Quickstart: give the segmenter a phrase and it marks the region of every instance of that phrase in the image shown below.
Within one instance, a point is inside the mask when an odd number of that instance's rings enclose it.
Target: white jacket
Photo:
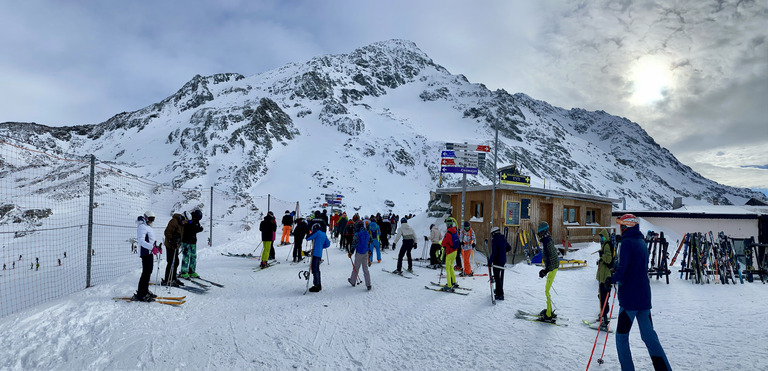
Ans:
[[[433,226],[430,231],[430,240],[432,244],[440,244],[444,235],[440,233],[440,231],[438,227],[437,226]]]
[[[414,230],[413,229],[410,225],[406,223],[402,223],[400,227],[399,227],[395,238],[393,242],[393,245],[397,243],[401,237],[404,239],[409,239],[414,240],[416,239],[416,235]]]
[[[137,242],[138,246],[142,249],[139,254],[140,257],[149,254],[151,254],[156,240],[155,239],[153,228],[145,222],[144,217],[140,216],[137,220]]]

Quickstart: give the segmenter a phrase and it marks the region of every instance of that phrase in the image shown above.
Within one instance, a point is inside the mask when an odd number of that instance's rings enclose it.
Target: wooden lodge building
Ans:
[[[512,238],[522,229],[535,231],[540,221],[545,221],[550,225],[551,233],[556,244],[566,240],[570,242],[583,242],[592,241],[601,228],[610,229],[613,221],[612,210],[614,204],[618,204],[621,200],[602,196],[508,184],[496,184],[494,210],[492,210],[492,185],[466,186],[464,214],[460,216],[462,208],[462,188],[440,188],[434,192],[442,203],[450,205],[451,215],[461,224],[468,219],[477,235],[478,249],[482,251],[483,239],[489,239],[491,226],[491,213],[493,213],[493,224],[501,228],[502,233],[508,227],[508,239],[514,248],[515,244]]]

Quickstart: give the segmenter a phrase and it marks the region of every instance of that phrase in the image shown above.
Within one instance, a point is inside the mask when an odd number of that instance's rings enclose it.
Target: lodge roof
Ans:
[[[617,204],[622,201],[619,199],[589,194],[548,189],[524,186],[520,185],[502,184],[496,184],[496,190],[505,190],[520,194],[540,196],[591,202],[607,204]],[[466,186],[466,192],[492,191],[493,185],[481,185],[479,186]],[[442,194],[459,194],[463,191],[461,187],[455,187],[453,188],[438,188],[435,193]]]

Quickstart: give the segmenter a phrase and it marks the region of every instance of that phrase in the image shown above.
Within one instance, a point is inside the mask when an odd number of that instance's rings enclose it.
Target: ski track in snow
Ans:
[[[225,288],[212,287],[203,295],[154,285],[155,294],[187,295],[187,303],[179,307],[148,303],[113,302],[110,297],[128,295],[135,290],[140,262],[131,274],[1,319],[0,328],[5,344],[0,351],[0,369],[137,369],[180,370],[188,369],[343,370],[389,369],[393,370],[490,369],[576,370],[585,368],[597,332],[580,323],[582,319],[595,319],[598,311],[594,256],[598,244],[580,244],[581,250],[569,254],[569,258],[588,259],[588,267],[558,271],[552,291],[554,306],[568,326],[558,327],[513,318],[517,309],[536,313],[544,307],[544,280],[538,278],[538,267],[518,263],[505,274],[505,300],[491,306],[488,277],[458,278],[459,284],[473,289],[467,297],[424,290],[429,281],[438,281],[440,272],[419,267],[424,262],[413,262],[418,276],[408,280],[380,271],[395,268],[394,251],[382,252],[382,262],[371,265],[372,291],[367,291],[364,284],[353,287],[346,281],[352,270],[345,253],[332,244],[321,267],[323,291],[302,295],[307,281],[298,278],[297,271],[308,269],[308,262],[292,265],[285,262],[264,271],[252,272],[259,260],[220,256],[228,247],[199,249],[198,270],[204,277],[223,284]],[[677,277],[675,267],[669,283],[652,279],[654,326],[675,369],[719,370],[724,369],[768,369],[764,346],[766,337],[756,316],[768,298],[768,289],[760,283],[729,285],[694,285]],[[619,370],[613,335],[609,337],[602,366],[596,365],[605,339],[601,333],[591,367],[602,370]],[[652,368],[636,325],[629,337],[637,370]],[[276,257],[284,259],[291,246],[277,246]]]

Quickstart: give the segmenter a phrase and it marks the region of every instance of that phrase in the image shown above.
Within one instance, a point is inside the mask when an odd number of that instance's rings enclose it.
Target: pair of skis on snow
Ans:
[[[151,303],[155,303],[168,305],[179,306],[185,303],[186,296],[175,297],[169,296],[159,296],[150,301]],[[131,297],[113,297],[113,300],[118,301],[139,302],[143,301],[135,300]]]

